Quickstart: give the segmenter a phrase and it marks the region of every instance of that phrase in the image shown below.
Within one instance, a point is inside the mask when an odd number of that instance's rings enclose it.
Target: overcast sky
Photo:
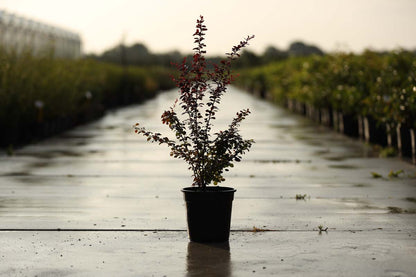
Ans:
[[[261,53],[269,44],[285,50],[292,41],[299,40],[316,45],[326,51],[342,50],[359,52],[367,48],[379,50],[391,50],[399,47],[416,49],[416,0],[207,0],[203,1],[191,0],[0,0],[0,9],[36,20],[66,28],[81,34],[84,53],[99,53],[120,43],[124,35],[126,44],[138,42],[144,43],[152,52],[165,52],[177,49],[183,53],[191,53],[193,46],[192,36],[196,20],[200,14],[204,15],[208,29],[207,38],[208,54],[217,55],[226,52],[243,37],[253,34],[257,37],[251,42],[249,50]]]

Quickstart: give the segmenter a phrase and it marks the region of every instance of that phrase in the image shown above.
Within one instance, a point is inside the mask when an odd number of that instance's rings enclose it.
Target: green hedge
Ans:
[[[363,55],[346,54],[342,53],[322,56],[313,56],[301,58],[293,58],[256,68],[239,71],[240,76],[237,80],[237,84],[251,91],[265,95],[280,103],[285,103],[289,100],[293,100],[316,107],[333,109],[357,116],[372,116],[379,124],[390,123],[394,125],[400,124],[416,129],[416,54],[404,51],[398,51],[385,54],[378,54],[367,50]]]
[[[295,110],[348,135],[360,137],[370,142],[388,146],[396,145],[399,155],[413,156],[413,163],[416,163],[416,69],[416,54],[405,51],[397,51],[386,53],[378,53],[367,51],[360,55],[341,53],[322,56],[294,57],[278,62],[274,62],[261,67],[245,69],[240,71],[236,84],[250,91]]]
[[[160,67],[145,68],[133,67],[122,67],[90,60],[62,60],[54,59],[49,56],[35,57],[28,53],[22,53],[18,55],[0,50],[0,124],[2,135],[0,139],[0,146],[25,143],[37,138],[47,136],[73,126],[100,116],[107,108],[139,102],[154,96],[157,91],[167,89],[174,86],[170,79],[171,70]]]

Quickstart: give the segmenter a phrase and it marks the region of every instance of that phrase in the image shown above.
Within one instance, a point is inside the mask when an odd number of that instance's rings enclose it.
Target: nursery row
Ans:
[[[399,155],[412,156],[415,163],[416,100],[416,57],[414,53],[403,51],[396,51],[383,54],[367,51],[360,55],[341,53],[322,56],[296,57],[259,67],[242,70],[236,84],[252,92],[286,106],[290,109],[308,116],[323,124],[331,127],[348,135],[360,137],[367,141],[395,148]]]
[[[170,77],[170,70],[159,67],[150,68],[124,67],[102,63],[90,60],[64,60],[54,59],[50,56],[34,57],[29,54],[23,54],[17,55],[0,50],[0,124],[2,135],[0,139],[0,147],[25,143],[44,137],[52,135],[81,123],[97,118],[108,108],[138,102],[151,97],[159,90],[170,88],[174,85]]]

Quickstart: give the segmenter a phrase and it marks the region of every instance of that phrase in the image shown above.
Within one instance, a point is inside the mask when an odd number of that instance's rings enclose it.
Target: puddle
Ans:
[[[278,159],[274,160],[254,160],[255,163],[271,163],[275,164],[280,163],[311,163],[311,160],[297,160],[281,159]]]
[[[342,156],[335,156],[331,157],[323,157],[323,159],[330,161],[344,161],[348,159],[350,157]]]
[[[382,276],[389,277],[407,277],[409,276],[406,272],[397,270],[386,270],[384,275]]]
[[[33,157],[43,159],[49,159],[62,156],[69,157],[80,157],[84,156],[84,153],[76,152],[72,151],[60,150],[50,150],[52,151],[42,152],[33,152],[35,153],[29,152],[23,152],[25,151],[20,152],[17,156],[22,156]]]
[[[316,137],[312,137],[303,135],[293,135],[294,139],[301,141],[306,144],[312,146],[324,146],[324,142],[320,139]]]
[[[313,154],[319,156],[324,155],[330,153],[330,150],[328,149],[324,149],[326,150],[319,150],[314,152]]]
[[[363,157],[363,155],[358,151],[357,150],[356,154],[352,154],[351,152],[339,155],[334,154],[326,156],[324,155],[330,153],[329,151],[327,152],[323,152],[323,150],[320,154],[319,152],[314,152],[316,155],[323,156],[322,158],[328,161],[344,161],[348,159],[354,159]]]
[[[67,133],[59,136],[59,139],[87,139],[91,139],[95,137],[95,135],[87,134],[83,134],[77,133],[73,134]]]
[[[309,141],[305,141],[305,143],[311,146],[322,146],[325,144],[321,141],[315,140],[317,141],[311,140],[307,140]]]
[[[268,126],[272,128],[283,129],[287,130],[289,129],[293,129],[293,125],[279,124],[271,124]]]
[[[31,176],[31,174],[27,171],[21,171],[19,172],[11,172],[0,175],[1,176],[11,177],[18,176]]]
[[[102,126],[95,129],[102,130],[113,130],[119,127],[117,126],[109,125],[111,126]]]
[[[48,177],[36,176],[28,175],[26,176],[16,176],[16,178],[13,178],[13,179],[22,184],[31,184],[29,185],[38,184],[43,184],[50,180],[50,176],[48,179]]]
[[[403,209],[399,207],[391,206],[387,207],[387,208],[389,211],[389,213],[396,214],[414,214],[416,213],[416,209]]]
[[[416,198],[414,197],[408,197],[403,200],[405,200],[411,202],[416,203]]]
[[[354,198],[339,198],[341,199],[327,200],[330,202],[341,203],[354,210],[371,210],[378,213],[381,212],[381,213],[386,210],[379,207],[373,206],[372,206],[369,201],[365,200],[366,199]],[[368,211],[371,213],[373,213],[372,212]]]
[[[294,135],[294,138],[298,140],[303,140],[301,141],[306,140],[310,140],[314,138],[303,135]]]
[[[371,187],[371,185],[369,184],[364,184],[360,183],[358,184],[354,184],[351,186],[356,187],[360,187],[358,188],[367,187]]]
[[[28,164],[27,168],[38,168],[47,167],[52,163],[49,161],[39,161],[32,163]]]
[[[338,165],[331,165],[327,166],[330,168],[341,169],[356,169],[360,168],[354,165],[342,164]]]
[[[365,205],[361,207],[362,209],[377,210],[384,211],[384,209],[381,209],[383,208],[367,205]]]

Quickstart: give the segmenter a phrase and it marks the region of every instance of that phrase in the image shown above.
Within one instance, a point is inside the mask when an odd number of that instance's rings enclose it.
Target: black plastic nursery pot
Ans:
[[[204,189],[197,187],[191,187],[183,188],[182,190],[186,204],[189,239],[194,242],[224,242],[229,240],[232,205],[235,189],[228,187],[216,187],[207,187]]]

